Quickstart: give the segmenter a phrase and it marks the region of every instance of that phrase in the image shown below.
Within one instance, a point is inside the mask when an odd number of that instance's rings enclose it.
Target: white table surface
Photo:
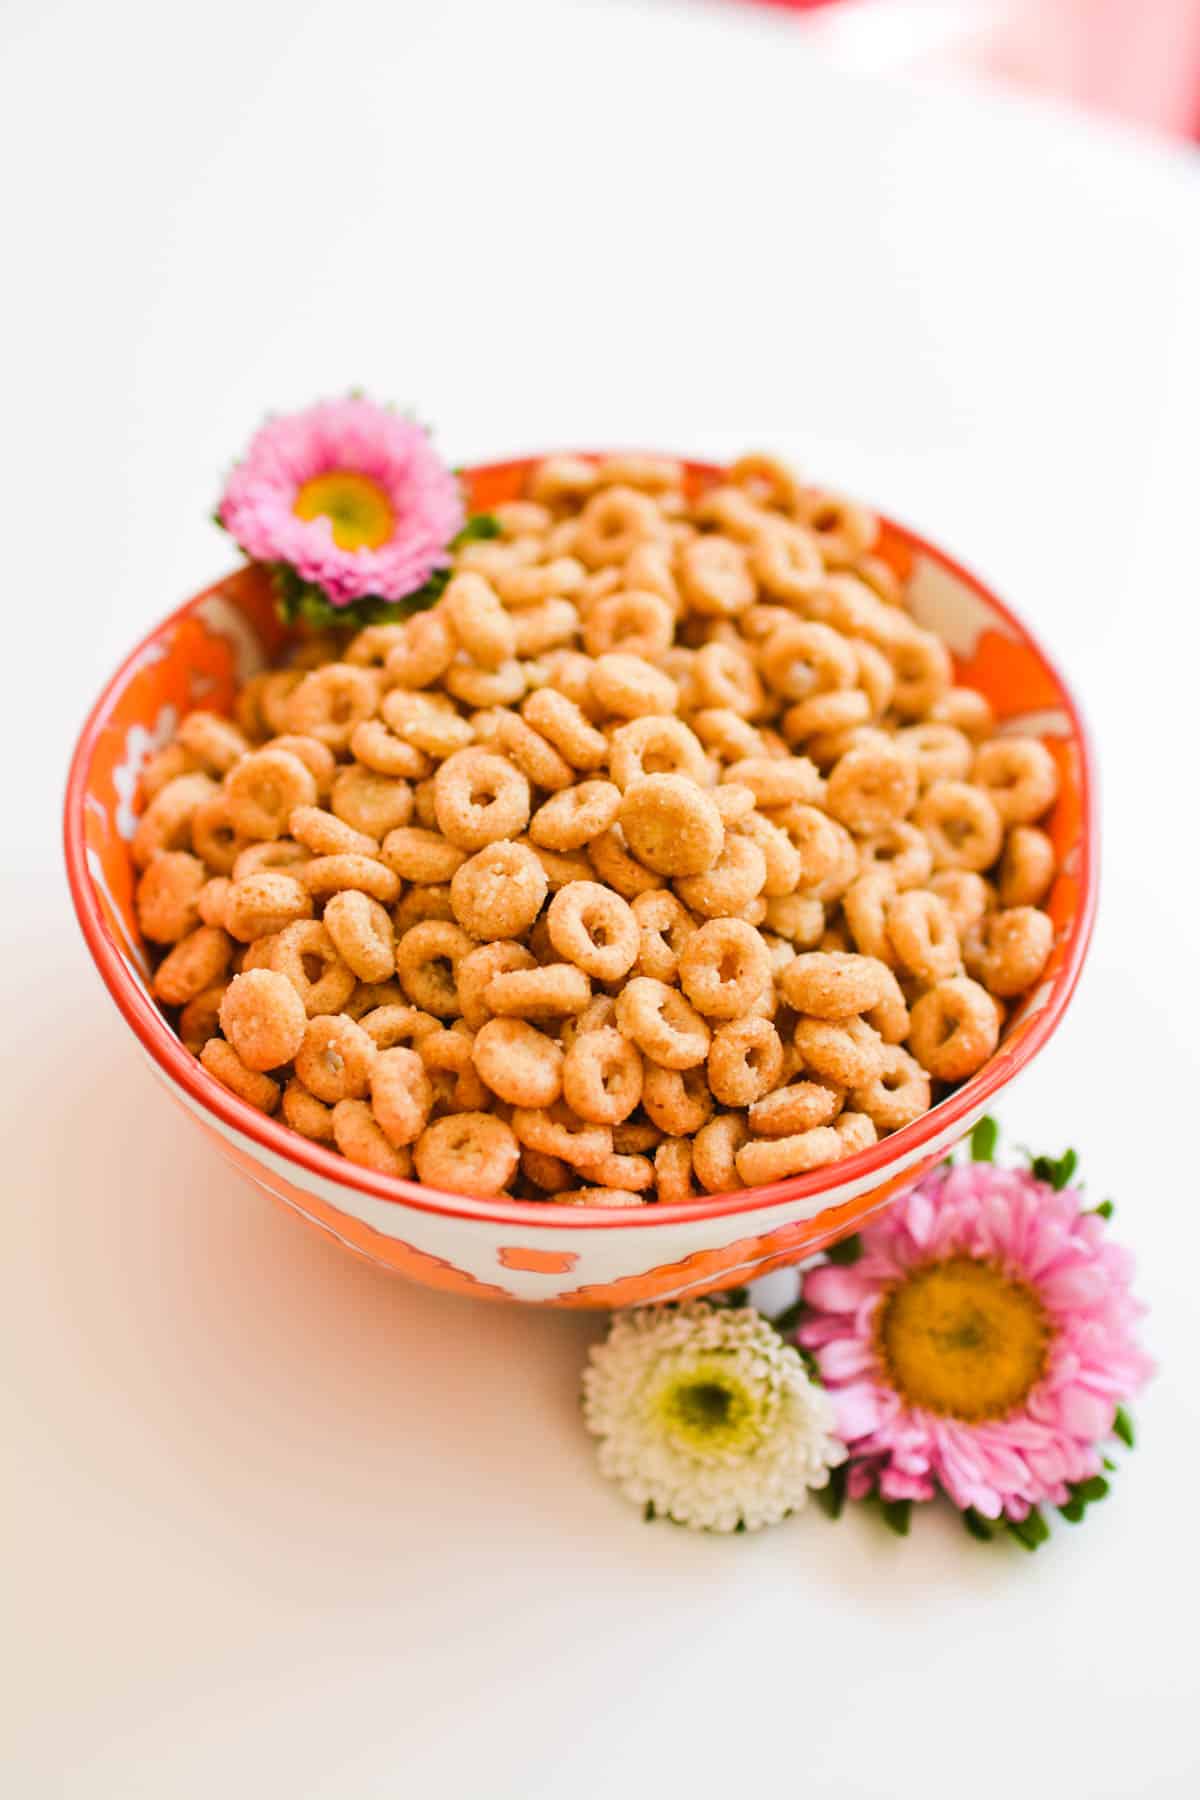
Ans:
[[[725,1795],[1162,1797],[1196,1793],[1197,1170],[1188,1137],[1200,1100],[1196,885],[1198,210],[1194,159],[1029,103],[836,74],[813,60],[792,20],[720,6],[212,1],[203,8],[66,4],[4,9],[0,54],[6,226],[4,425],[5,955],[7,1523],[3,1791],[17,1800],[267,1797]],[[231,561],[207,517],[222,471],[261,416],[355,384],[419,408],[456,461],[551,444],[636,443],[718,455],[761,442],[882,502],[992,576],[1071,669],[1102,745],[1106,860],[1100,929],[1071,1018],[1003,1110],[1014,1139],[1080,1147],[1095,1191],[1118,1196],[1117,1233],[1136,1248],[1159,1377],[1138,1408],[1142,1442],[1103,1507],[1036,1556],[974,1545],[947,1516],[919,1516],[906,1544],[859,1517],[833,1527],[815,1512],[755,1539],[713,1540],[643,1523],[598,1477],[575,1410],[578,1368],[600,1321],[443,1298],[354,1262],[266,1205],[189,1132],[149,1079],[74,930],[57,849],[59,791],[72,736],[91,694],[136,633]]]

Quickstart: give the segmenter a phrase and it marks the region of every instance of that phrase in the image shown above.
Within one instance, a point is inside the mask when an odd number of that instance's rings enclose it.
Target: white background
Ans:
[[[4,873],[5,1326],[9,1385],[3,1789],[16,1800],[190,1800],[237,1797],[728,1795],[1162,1797],[1196,1793],[1197,1169],[1197,444],[1200,176],[1185,155],[1003,97],[925,89],[823,69],[792,19],[717,5],[213,0],[203,8],[47,3],[0,18],[6,264],[3,343]],[[866,1520],[805,1516],[757,1539],[713,1540],[643,1523],[598,1477],[574,1407],[579,1365],[600,1321],[456,1301],[385,1278],[274,1212],[200,1144],[151,1082],[88,963],[69,912],[57,849],[59,791],[73,734],[98,684],[138,632],[232,560],[208,518],[222,472],[262,415],[355,385],[417,407],[455,461],[554,444],[629,443],[717,455],[762,443],[886,505],[990,575],[1063,659],[1096,726],[1105,778],[1105,887],[1095,948],[1071,1018],[1004,1109],[1011,1136],[1052,1150],[1077,1141],[1096,1195],[1117,1195],[1116,1232],[1136,1249],[1159,1377],[1138,1408],[1142,1442],[1103,1507],[1035,1556],[972,1544],[948,1516],[920,1516],[906,1544]]]

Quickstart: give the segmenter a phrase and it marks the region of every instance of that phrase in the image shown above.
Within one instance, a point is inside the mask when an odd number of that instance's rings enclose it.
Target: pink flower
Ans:
[[[1070,1486],[1101,1471],[1099,1444],[1112,1430],[1117,1404],[1130,1397],[1153,1370],[1132,1332],[1143,1309],[1130,1295],[1131,1258],[1106,1240],[1102,1218],[1083,1211],[1078,1191],[1056,1191],[1027,1172],[975,1163],[934,1172],[861,1233],[862,1255],[852,1266],[823,1265],[807,1274],[802,1295],[809,1310],[797,1336],[814,1354],[835,1405],[838,1432],[852,1453],[847,1492],[856,1499],[877,1490],[888,1500],[930,1500],[940,1485],[956,1506],[992,1518],[1024,1519],[1038,1503],[1067,1504]]]
[[[302,412],[269,421],[255,434],[244,458],[231,473],[219,506],[219,518],[247,555],[258,561],[288,564],[302,579],[319,587],[335,607],[369,596],[396,602],[423,586],[434,571],[448,564],[447,546],[465,522],[462,499],[455,475],[435,454],[424,431],[416,424],[365,399],[350,398],[316,404]]]

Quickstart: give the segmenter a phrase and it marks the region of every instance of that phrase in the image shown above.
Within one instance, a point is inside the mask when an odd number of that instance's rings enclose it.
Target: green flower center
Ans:
[[[651,1395],[651,1405],[663,1434],[679,1449],[703,1458],[749,1454],[760,1441],[763,1426],[762,1411],[763,1397],[744,1382],[725,1357],[714,1355],[688,1359],[686,1366],[666,1369]]]
[[[395,521],[390,501],[384,490],[371,478],[352,470],[333,470],[309,480],[300,487],[293,505],[294,514],[305,521],[324,516],[330,520],[335,544],[342,550],[375,549],[387,542],[393,532]]]

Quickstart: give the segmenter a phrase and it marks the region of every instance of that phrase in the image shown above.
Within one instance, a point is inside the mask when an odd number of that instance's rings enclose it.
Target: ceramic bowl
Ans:
[[[349,1251],[433,1286],[488,1298],[579,1307],[636,1305],[735,1285],[802,1258],[846,1236],[947,1153],[1048,1041],[1064,1014],[1084,960],[1094,911],[1096,834],[1090,752],[1076,706],[1060,676],[1029,630],[979,580],[911,532],[884,520],[879,553],[908,580],[914,616],[939,632],[953,653],[958,679],[980,689],[993,705],[1000,731],[1039,735],[1058,764],[1061,792],[1048,824],[1060,869],[1046,904],[1056,931],[1053,951],[1041,982],[1011,1015],[998,1050],[981,1071],[914,1124],[830,1168],[760,1188],[635,1210],[595,1210],[460,1196],[364,1170],[292,1132],[229,1093],[184,1049],[149,993],[147,958],[136,927],[129,846],[139,806],[138,775],[145,757],[171,737],[182,715],[196,706],[228,711],[236,685],[282,649],[285,639],[264,574],[248,567],[199,594],[159,623],[130,654],[98,697],[79,737],[70,772],[65,811],[66,860],[74,904],[94,962],[152,1071],[186,1116],[256,1186]],[[467,471],[473,510],[517,496],[533,458]],[[690,463],[689,481],[701,485],[718,471]]]

